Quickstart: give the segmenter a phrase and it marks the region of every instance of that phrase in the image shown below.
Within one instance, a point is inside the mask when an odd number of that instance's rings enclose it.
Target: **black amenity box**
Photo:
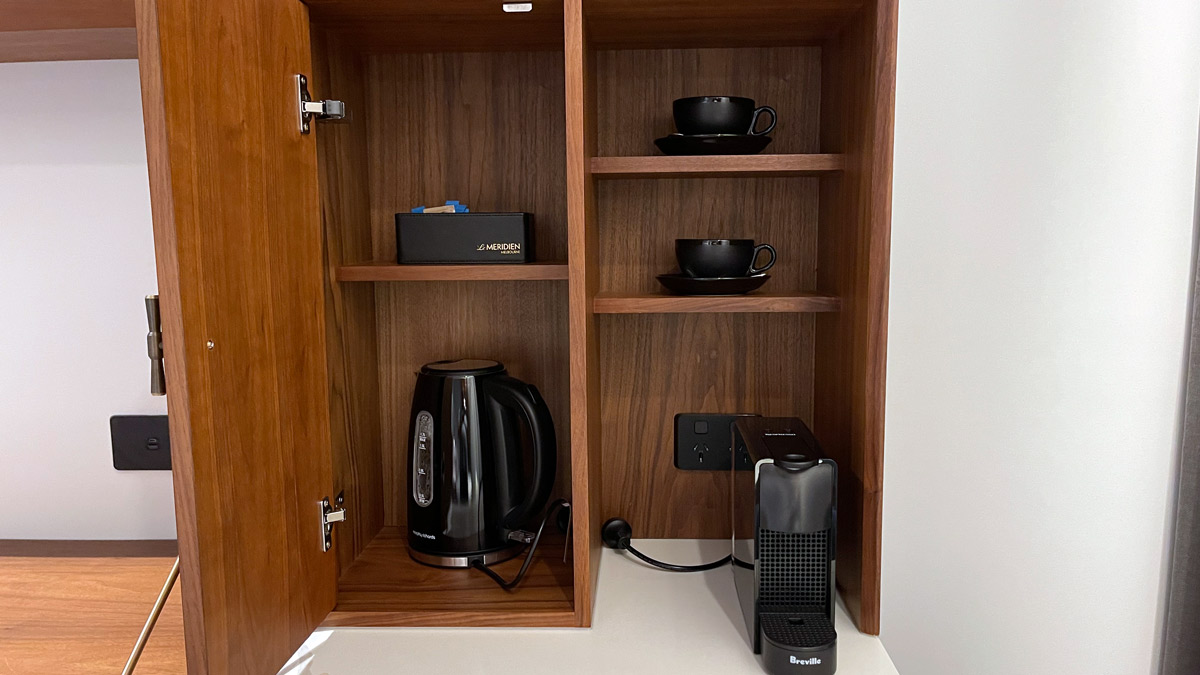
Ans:
[[[396,224],[398,259],[399,264],[477,263],[524,263],[533,261],[532,238],[533,215],[529,213],[396,213]]]

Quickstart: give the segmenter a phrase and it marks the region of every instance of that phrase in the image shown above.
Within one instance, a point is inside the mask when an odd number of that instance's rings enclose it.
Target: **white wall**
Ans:
[[[162,414],[165,400],[149,396],[143,296],[156,290],[156,281],[137,62],[131,61],[0,64],[0,229],[0,492],[4,502],[0,538],[59,539],[174,538],[174,520],[170,472],[116,472],[112,466],[108,417],[114,414]]]
[[[883,641],[901,673],[915,675],[1091,675],[1152,673],[1158,652],[1157,628],[1168,503],[1178,427],[1192,242],[1200,103],[1200,4],[1192,0],[900,0],[900,20],[884,509]]]

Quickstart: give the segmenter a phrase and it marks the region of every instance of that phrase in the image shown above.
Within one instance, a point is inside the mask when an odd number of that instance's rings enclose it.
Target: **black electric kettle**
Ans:
[[[407,525],[410,556],[419,562],[442,567],[470,567],[478,561],[486,565],[514,557],[521,546],[508,538],[513,531],[523,529],[546,505],[556,473],[556,439],[549,410],[535,387],[510,376],[502,364],[491,360],[464,359],[427,363],[418,373],[411,409]]]

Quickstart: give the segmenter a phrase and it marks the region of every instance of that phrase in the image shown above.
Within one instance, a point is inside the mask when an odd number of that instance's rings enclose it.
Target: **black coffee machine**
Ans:
[[[410,555],[419,562],[440,567],[468,567],[481,563],[486,566],[515,556],[522,546],[509,536],[524,527],[545,506],[553,485],[556,469],[556,438],[549,410],[535,387],[508,375],[503,365],[491,360],[464,359],[429,363],[419,371],[411,409],[407,524]]]
[[[761,653],[764,670],[773,674],[831,675],[836,671],[835,581],[837,465],[825,455],[808,427],[798,418],[737,417],[732,425],[733,454],[753,466],[753,471],[738,470],[736,461],[730,474],[733,512],[732,573],[754,653]]]

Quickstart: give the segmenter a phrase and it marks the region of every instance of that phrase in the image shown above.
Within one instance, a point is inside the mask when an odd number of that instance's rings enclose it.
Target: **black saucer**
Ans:
[[[688,276],[681,273],[670,273],[657,276],[658,281],[667,289],[673,293],[680,295],[739,295],[748,293],[761,287],[770,277],[766,274],[759,274],[742,277],[712,278],[697,278]]]
[[[758,154],[772,142],[771,137],[765,135],[723,134],[686,135],[678,133],[654,140],[655,144],[664,154],[677,156],[686,155],[739,155]]]

